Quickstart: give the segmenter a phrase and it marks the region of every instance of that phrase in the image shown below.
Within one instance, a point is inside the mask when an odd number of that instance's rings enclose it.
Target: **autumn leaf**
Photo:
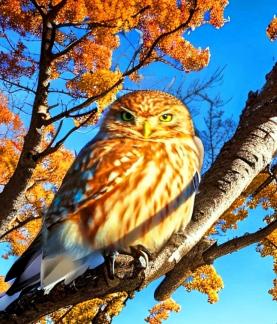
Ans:
[[[175,312],[179,312],[181,309],[180,305],[175,302],[172,298],[170,298],[166,300],[157,304],[150,310],[149,309],[150,315],[144,320],[147,322],[151,324],[160,324],[165,320],[169,318],[170,312],[174,311]]]
[[[266,32],[267,35],[270,40],[273,41],[277,39],[277,18],[275,15],[272,20],[268,26]]]

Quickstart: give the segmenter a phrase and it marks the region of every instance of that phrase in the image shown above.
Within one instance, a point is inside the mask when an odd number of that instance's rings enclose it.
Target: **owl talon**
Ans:
[[[105,256],[105,259],[107,271],[108,276],[110,280],[114,280],[115,278],[115,260],[117,255],[118,257],[119,253],[120,252],[114,251],[110,252]]]
[[[142,254],[138,257],[138,261],[142,269],[147,269],[149,264],[149,258],[147,253],[141,250],[140,253]]]
[[[133,256],[134,256],[136,268],[141,269],[147,269],[149,265],[149,259],[151,256],[150,252],[145,248],[143,246],[137,245],[139,246],[131,247],[130,248]]]

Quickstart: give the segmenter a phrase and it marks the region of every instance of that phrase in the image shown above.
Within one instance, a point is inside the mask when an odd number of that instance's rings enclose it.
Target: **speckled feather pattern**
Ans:
[[[183,228],[190,222],[203,158],[203,147],[201,141],[195,134],[189,111],[178,99],[166,93],[158,91],[136,91],[122,97],[111,105],[104,116],[98,135],[83,148],[66,175],[61,186],[45,216],[41,232],[21,257],[17,259],[7,274],[7,280],[16,279],[6,293],[10,296],[16,294],[23,289],[38,284],[47,294],[59,282],[69,283],[89,268],[94,268],[104,262],[103,255],[114,251],[129,252],[132,246],[142,245],[152,253],[158,252],[166,243],[172,234]],[[9,303],[0,296],[0,308],[5,309]]]
[[[46,216],[46,225],[50,233],[52,227],[61,226],[67,222],[67,240],[73,240],[72,244],[86,244],[94,250],[115,250],[128,251],[130,246],[143,245],[150,251],[154,252],[159,251],[173,233],[185,227],[191,219],[196,188],[193,181],[196,173],[201,171],[202,155],[200,141],[195,136],[190,115],[185,106],[175,97],[159,91],[138,91],[126,95],[114,103],[104,120],[97,138],[87,145],[81,152],[68,173]],[[179,119],[174,123],[159,125],[155,118],[161,114],[170,112]],[[150,120],[154,130],[151,136],[146,139],[141,136],[141,129],[140,120]],[[122,108],[132,112],[138,121],[134,123],[124,123],[117,117]]]

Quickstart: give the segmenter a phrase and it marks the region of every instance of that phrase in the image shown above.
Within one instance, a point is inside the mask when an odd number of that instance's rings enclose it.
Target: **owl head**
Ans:
[[[186,106],[179,100],[175,97],[165,92],[148,90],[141,90],[129,93],[116,100],[110,107],[101,125],[101,129],[109,138],[114,137],[125,137],[139,139],[149,141],[156,141],[171,138],[190,136],[194,136],[194,130],[190,114]]]

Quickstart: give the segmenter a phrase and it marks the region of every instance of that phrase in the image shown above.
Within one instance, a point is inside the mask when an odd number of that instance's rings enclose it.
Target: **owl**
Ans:
[[[13,265],[6,276],[6,280],[16,279],[6,294],[11,295],[17,293],[24,288],[37,283],[48,293],[57,282],[63,281],[67,284],[83,273],[89,267],[95,267],[104,261],[103,256],[117,252],[129,253],[133,248],[140,247],[151,253],[157,253],[166,243],[173,234],[185,228],[190,221],[193,209],[195,195],[199,182],[203,156],[203,147],[200,139],[196,136],[190,114],[186,106],[172,95],[159,91],[141,90],[124,95],[110,106],[102,120],[99,131],[95,138],[83,148],[65,177],[62,184],[45,216],[41,232],[26,251]]]

